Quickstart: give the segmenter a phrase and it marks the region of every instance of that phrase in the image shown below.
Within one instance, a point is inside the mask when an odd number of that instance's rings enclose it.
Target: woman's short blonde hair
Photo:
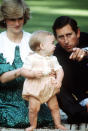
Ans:
[[[52,33],[47,31],[40,30],[35,32],[34,32],[31,37],[29,43],[30,48],[34,51],[37,51],[38,47],[40,47],[40,44],[44,42],[45,38],[49,35],[54,35]]]
[[[22,17],[24,17],[24,25],[30,17],[30,9],[26,4],[24,1],[25,0],[3,0],[2,5],[0,7],[0,27],[5,28],[6,28],[5,18],[6,19],[14,19]]]

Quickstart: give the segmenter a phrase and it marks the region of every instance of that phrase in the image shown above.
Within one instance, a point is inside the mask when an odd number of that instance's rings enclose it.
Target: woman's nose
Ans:
[[[16,20],[15,23],[17,27],[19,24],[19,20]]]

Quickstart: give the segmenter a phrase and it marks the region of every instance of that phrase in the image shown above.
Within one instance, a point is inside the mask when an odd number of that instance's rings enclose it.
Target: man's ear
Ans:
[[[80,36],[80,29],[78,28],[77,34],[77,38],[81,37]]]

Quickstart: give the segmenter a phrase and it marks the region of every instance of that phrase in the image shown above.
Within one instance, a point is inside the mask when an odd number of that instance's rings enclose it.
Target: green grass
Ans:
[[[73,0],[75,1],[71,0],[26,0],[26,3],[30,6],[31,12],[32,17],[24,28],[26,31],[31,32],[35,31],[36,30],[45,30],[52,31],[52,26],[54,21],[58,16],[65,15],[71,16],[73,18],[77,20],[78,24],[79,28],[80,26],[81,31],[86,31],[87,33],[88,29],[88,0],[81,0],[81,3],[80,0]]]
[[[71,16],[73,18],[77,20],[78,24],[79,28],[80,26],[81,31],[85,31],[88,32],[88,0],[25,0],[25,1],[28,5],[30,7],[31,13],[32,18],[31,16],[31,18],[25,26],[24,25],[24,30],[29,32],[33,32],[37,30],[45,30],[52,31],[52,26],[54,21],[58,16],[65,15]]]

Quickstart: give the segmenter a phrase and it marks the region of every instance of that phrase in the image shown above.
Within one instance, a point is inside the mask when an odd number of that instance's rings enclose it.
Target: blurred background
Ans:
[[[80,27],[81,31],[83,31],[88,32],[88,0],[25,0],[25,1],[28,5],[30,7],[31,13],[31,18],[28,22],[24,27],[24,30],[32,33],[33,32],[37,30],[45,30],[53,32],[52,31],[52,27],[53,23],[58,16],[66,15],[70,16],[75,19],[76,19],[77,23],[78,21],[78,26]],[[0,31],[2,31],[1,28]],[[3,0],[0,0],[1,1]]]

